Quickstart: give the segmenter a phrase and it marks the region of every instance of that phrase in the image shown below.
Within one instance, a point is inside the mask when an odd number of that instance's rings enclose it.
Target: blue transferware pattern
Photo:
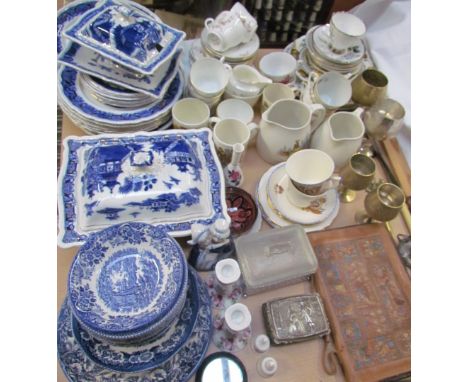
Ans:
[[[195,271],[190,268],[189,285],[186,301],[183,309],[180,315],[167,331],[162,336],[131,346],[126,345],[118,346],[105,342],[95,338],[83,329],[75,319],[73,319],[73,332],[75,337],[78,341],[86,354],[96,363],[111,370],[127,372],[136,372],[154,369],[173,356],[181,347],[186,342],[193,330],[200,306],[198,285],[196,279]]]
[[[142,223],[124,223],[124,224],[112,226],[89,237],[74,259],[69,274],[68,284],[71,306],[77,319],[88,327],[96,331],[113,335],[121,335],[141,330],[158,322],[167,315],[183,296],[180,295],[187,272],[186,260],[179,244],[166,233],[164,227],[150,225]]]
[[[94,51],[88,50],[73,42],[64,48],[58,58],[58,62],[66,66],[99,78],[125,88],[152,96],[156,99],[160,99],[167,90],[169,85],[176,75],[182,53],[181,49],[177,50],[156,72],[150,75],[141,75],[116,64],[107,58]]]
[[[62,35],[63,31],[68,28],[71,23],[75,21],[76,18],[82,15],[91,9],[94,8],[97,2],[96,0],[75,0],[60,9],[57,14],[57,53],[59,54],[63,49],[68,41],[66,41]],[[160,21],[159,17],[140,4],[133,2],[130,6],[131,6],[145,13],[149,16],[154,18],[158,21]]]
[[[78,79],[78,72],[71,67],[61,66],[58,72],[58,85],[59,97],[72,109],[78,114],[90,119],[97,121],[116,124],[139,123],[155,119],[167,112],[181,96],[183,91],[183,85],[182,74],[179,72],[169,86],[166,92],[162,98],[156,102],[142,108],[129,111],[108,107],[103,104],[99,104],[94,100],[86,97],[81,90]]]
[[[73,333],[72,321],[73,317],[67,299],[62,306],[58,319],[57,337],[58,353],[59,362],[68,380],[74,382],[187,382],[195,372],[204,358],[210,342],[212,333],[212,318],[210,300],[207,289],[197,274],[197,286],[200,293],[200,307],[195,325],[189,338],[179,350],[172,357],[156,368],[145,372],[134,373],[116,372],[95,363],[83,350]]]
[[[171,57],[185,37],[185,33],[158,21],[154,17],[150,17],[135,8],[129,7],[127,2],[122,2],[111,0],[105,0],[79,18],[64,31],[65,35],[75,42],[131,69],[144,74],[150,74],[157,70],[163,63]]]
[[[215,153],[210,130],[205,128],[196,130],[173,130],[169,132],[162,132],[99,136],[95,137],[69,137],[64,141],[65,151],[59,182],[59,198],[60,244],[65,247],[80,244],[92,233],[116,223],[136,220],[163,225],[171,236],[189,235],[192,223],[210,225],[218,218],[224,218],[230,221],[224,199],[224,182],[221,167]],[[153,155],[151,166],[132,166],[130,157],[139,157],[138,161],[149,161],[149,151]]]

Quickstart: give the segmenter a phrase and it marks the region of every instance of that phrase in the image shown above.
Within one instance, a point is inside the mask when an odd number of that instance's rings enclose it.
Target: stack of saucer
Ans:
[[[364,38],[365,28],[364,24],[354,16],[343,12],[339,12],[338,16],[346,15],[352,17],[354,21],[361,27],[359,37],[354,37],[347,47],[338,49],[336,47],[336,25],[329,24],[316,26],[310,29],[305,35],[300,37],[285,48],[285,51],[295,56],[299,63],[297,74],[300,80],[305,82],[312,71],[319,75],[330,71],[335,71],[347,76],[352,79],[366,68],[371,65],[366,49]]]
[[[58,101],[63,110],[78,127],[91,134],[104,133],[125,133],[139,131],[146,131],[169,128],[171,122],[170,108],[182,95],[185,81],[178,64],[182,55],[179,46],[185,37],[184,33],[162,23],[160,19],[145,8],[131,1],[115,0],[79,0],[71,3],[59,11],[57,21],[58,75]]]
[[[273,227],[283,227],[295,224],[301,224],[306,232],[312,232],[324,229],[330,225],[336,217],[338,213],[340,204],[338,192],[334,188],[328,191],[319,199],[305,208],[298,207],[290,201],[287,195],[289,187],[294,187],[290,181],[286,171],[286,162],[282,162],[270,168],[261,178],[258,184],[256,192],[256,196],[263,218]]]
[[[207,350],[211,335],[211,304],[207,288],[194,270],[189,269],[182,250],[175,240],[167,235],[164,228],[141,223],[125,223],[110,227],[91,236],[78,252],[70,269],[68,283],[68,296],[62,307],[58,321],[58,355],[64,373],[70,381],[96,381],[101,380],[157,382],[162,380],[187,382],[200,364]]]

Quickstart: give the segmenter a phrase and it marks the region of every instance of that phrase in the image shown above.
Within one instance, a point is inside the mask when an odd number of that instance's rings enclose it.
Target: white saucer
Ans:
[[[296,223],[282,216],[280,212],[273,206],[267,194],[267,189],[268,179],[278,166],[279,167],[285,164],[280,162],[279,164],[270,168],[261,178],[257,187],[256,194],[256,198],[260,206],[260,210],[265,221],[273,227],[285,227]],[[313,232],[325,229],[327,227],[334,221],[338,213],[340,205],[338,195],[336,192],[336,200],[334,209],[328,217],[320,223],[309,225],[302,225],[306,232]]]
[[[201,34],[201,45],[208,53],[216,56],[217,58],[224,57],[226,61],[245,61],[251,58],[258,50],[260,46],[260,41],[258,35],[256,34],[253,35],[252,39],[247,42],[234,47],[222,52],[217,51],[210,46],[207,40],[207,31],[205,27]]]
[[[274,170],[269,178],[267,185],[267,194],[271,202],[286,219],[305,225],[311,225],[320,223],[324,220],[334,211],[337,191],[335,189],[331,189],[324,194],[323,198],[319,199],[317,203],[307,208],[302,208],[292,204],[287,196],[288,187],[294,187],[290,182],[289,178],[285,171],[285,163]]]

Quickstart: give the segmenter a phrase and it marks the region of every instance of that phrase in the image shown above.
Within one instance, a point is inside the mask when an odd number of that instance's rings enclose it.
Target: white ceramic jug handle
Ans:
[[[259,128],[258,124],[254,122],[251,122],[246,125],[250,128],[250,133],[249,144],[254,142],[255,139],[258,133]]]
[[[208,127],[211,129],[213,129],[214,125],[219,122],[221,121],[221,119],[217,117],[210,117],[208,120]]]
[[[204,23],[206,28],[209,30],[213,27],[210,25],[214,24],[214,19],[212,18],[207,18]]]
[[[364,111],[364,108],[360,107],[359,107],[352,112],[352,113],[359,117],[361,117],[361,115]]]
[[[312,114],[312,117],[315,117],[315,120],[312,121],[312,125],[313,129],[312,130],[316,127],[324,120],[326,113],[325,107],[323,105],[319,104],[307,104],[307,105],[310,110]]]

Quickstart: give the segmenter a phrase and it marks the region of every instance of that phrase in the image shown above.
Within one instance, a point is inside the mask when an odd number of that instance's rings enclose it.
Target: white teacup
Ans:
[[[204,102],[195,98],[185,98],[176,102],[172,109],[173,128],[195,129],[209,126],[216,121],[210,118],[210,110],[208,105]]]
[[[295,99],[295,91],[296,89],[289,86],[285,84],[279,83],[275,83],[268,85],[264,88],[262,96],[262,105],[261,109],[262,113],[268,109],[272,104],[278,100],[285,99]]]
[[[310,206],[310,202],[316,199],[331,188],[336,188],[339,183],[339,177],[333,175],[334,169],[334,161],[329,155],[322,151],[313,149],[306,149],[297,152],[291,155],[286,162],[285,169],[291,183],[287,191],[287,196],[291,203],[300,207]]]
[[[246,147],[254,134],[255,134],[258,128],[255,123],[246,124],[236,119],[223,119],[216,123],[213,129],[213,139],[216,151],[220,160],[223,165],[227,165],[230,161],[232,156],[233,147],[236,143],[240,143]]]
[[[235,99],[227,99],[218,104],[216,111],[216,115],[221,119],[237,119],[246,124],[248,124],[252,121],[254,117],[254,113],[252,107],[246,102],[241,100]]]
[[[190,72],[190,83],[196,92],[205,97],[214,97],[222,94],[228,82],[230,73],[232,69],[229,65],[210,57],[198,59],[192,66]]]
[[[296,59],[291,55],[285,52],[272,52],[262,57],[259,63],[259,68],[262,73],[269,78],[273,80],[273,82],[285,83],[286,84],[290,83],[294,80],[297,63]]]
[[[304,92],[303,101],[307,103],[305,98],[308,94],[312,103],[319,103],[329,110],[333,110],[341,107],[345,105],[350,101],[352,94],[352,90],[351,81],[340,73],[331,71],[318,76],[312,72],[309,75],[308,84]]]
[[[359,43],[359,39],[366,33],[366,27],[362,20],[353,14],[345,12],[337,12],[332,15],[330,22],[330,38],[333,48],[337,50],[344,50],[357,45]]]

